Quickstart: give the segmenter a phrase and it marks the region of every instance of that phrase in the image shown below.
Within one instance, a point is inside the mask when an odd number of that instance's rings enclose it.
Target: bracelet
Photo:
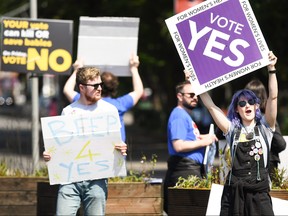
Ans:
[[[276,70],[271,70],[273,71],[268,71],[270,75],[271,74],[276,74]]]

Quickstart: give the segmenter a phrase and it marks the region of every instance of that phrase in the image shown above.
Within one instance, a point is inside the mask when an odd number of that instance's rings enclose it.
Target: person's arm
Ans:
[[[204,105],[207,109],[211,115],[216,124],[221,131],[225,134],[228,132],[230,124],[230,122],[227,118],[223,111],[218,107],[215,105],[212,99],[208,93],[207,92],[200,95],[199,95]],[[191,75],[191,73],[185,70],[184,69],[185,79],[188,80],[189,80]]]
[[[225,134],[228,132],[230,124],[230,122],[227,118],[223,111],[218,107],[215,105],[212,99],[208,93],[207,92],[202,94],[201,93],[200,97],[203,103],[210,113],[212,117],[216,124],[223,133]]]
[[[140,64],[138,56],[133,54],[130,59],[130,70],[132,75],[132,79],[133,91],[129,93],[133,99],[133,105],[135,105],[139,100],[143,94],[143,92],[144,90],[142,81],[138,71],[139,64]]]
[[[275,128],[277,112],[277,106],[278,88],[278,84],[276,76],[276,70],[275,66],[277,61],[277,57],[274,55],[272,51],[270,51],[268,55],[269,55],[269,58],[270,64],[267,66],[269,75],[268,82],[268,97],[266,105],[265,116],[266,120],[270,127],[274,130]]]
[[[77,59],[73,65],[74,70],[73,72],[66,82],[63,89],[63,93],[66,97],[70,103],[74,101],[73,100],[78,93],[78,92],[74,90],[76,85],[76,73],[78,68],[83,67],[83,63],[81,59]]]
[[[276,122],[275,130],[273,136],[272,142],[271,145],[271,151],[274,153],[279,153],[284,150],[286,149],[286,142],[282,134],[278,123]]]
[[[172,141],[173,147],[174,148],[176,152],[186,152],[195,150],[199,148],[207,146],[218,140],[215,134],[206,134],[204,135],[200,135],[200,139],[198,140],[180,140],[182,139],[174,140]]]

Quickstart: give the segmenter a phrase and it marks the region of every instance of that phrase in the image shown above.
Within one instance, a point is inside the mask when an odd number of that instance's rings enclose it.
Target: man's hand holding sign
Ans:
[[[48,117],[41,119],[45,146],[45,151],[43,154],[44,160],[47,162],[49,173],[50,184],[54,184],[75,182],[84,180],[126,175],[125,162],[124,156],[126,155],[127,145],[121,141],[118,120],[118,113],[107,113],[98,113],[97,118],[92,115],[83,116],[81,115]]]
[[[101,76],[100,68],[89,66],[77,68],[76,74],[76,85],[80,93],[80,98],[67,106],[62,111],[62,116],[46,118],[41,119],[45,150],[43,156],[47,163],[48,167],[50,184],[60,184],[57,199],[56,215],[75,215],[82,202],[85,215],[105,215],[108,192],[107,183],[108,177],[121,176],[126,176],[125,158],[127,146],[121,139],[119,114],[116,107],[102,99],[103,82]]]

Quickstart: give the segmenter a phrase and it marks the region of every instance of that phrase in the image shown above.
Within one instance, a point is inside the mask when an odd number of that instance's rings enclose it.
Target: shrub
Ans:
[[[212,168],[212,172],[207,175],[207,178],[201,178],[197,176],[193,175],[186,177],[188,178],[179,177],[177,182],[175,186],[174,186],[175,188],[200,189],[205,188],[210,189],[213,182],[214,183],[218,184],[220,183],[219,172],[219,168]]]
[[[279,169],[275,168],[273,173],[271,177],[272,181],[272,189],[284,189],[288,190],[288,177],[285,177],[286,169],[282,168],[283,169]]]
[[[109,182],[145,182],[150,179],[153,178],[156,164],[157,164],[157,156],[156,154],[152,154],[151,159],[147,161],[147,157],[144,155],[142,155],[140,163],[141,167],[141,171],[135,171],[131,170],[129,171],[127,176],[123,177],[117,177],[109,178]],[[41,167],[32,174],[28,174],[25,170],[22,170],[18,168],[9,168],[6,161],[2,160],[1,162],[0,160],[0,176],[14,176],[18,177],[25,176],[48,177],[48,169],[46,165],[45,165]]]
[[[157,163],[157,156],[156,154],[152,154],[151,158],[148,162],[147,159],[148,158],[144,155],[142,155],[140,163],[141,165],[141,170],[139,171],[135,171],[131,170],[129,171],[127,176],[123,177],[117,177],[109,178],[109,182],[144,182],[154,177],[155,167]]]

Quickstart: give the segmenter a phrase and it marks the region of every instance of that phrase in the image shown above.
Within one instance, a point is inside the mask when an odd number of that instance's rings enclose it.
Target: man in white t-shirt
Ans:
[[[58,193],[56,215],[76,215],[81,203],[82,202],[85,215],[105,215],[106,202],[107,198],[107,178],[99,179],[77,182],[69,184],[60,185]],[[95,113],[96,115],[100,111],[112,111],[117,112],[116,107],[101,99],[102,85],[100,74],[100,70],[94,67],[83,67],[78,69],[76,76],[76,83],[80,92],[80,98],[76,101],[63,109],[62,115],[66,115]],[[115,148],[120,151],[122,155],[126,155],[127,145],[124,143],[115,144]],[[43,151],[43,157],[46,162],[51,159],[51,155],[47,152]]]

